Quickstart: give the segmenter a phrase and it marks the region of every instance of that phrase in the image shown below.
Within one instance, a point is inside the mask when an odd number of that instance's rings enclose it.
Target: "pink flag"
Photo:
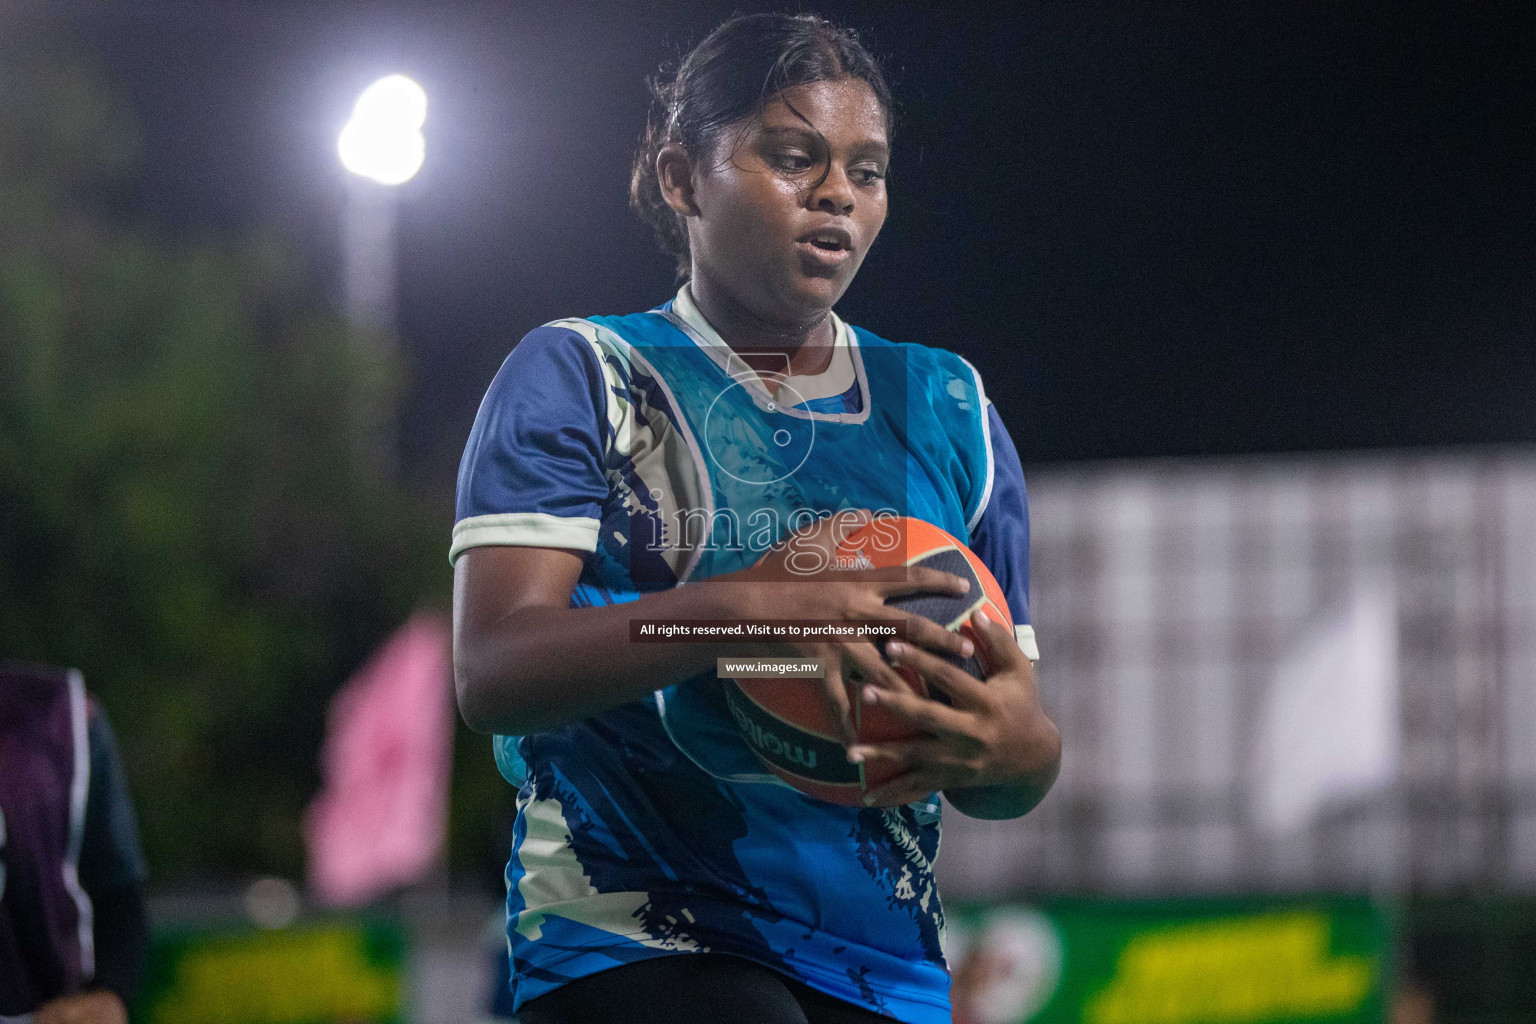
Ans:
[[[412,617],[337,694],[329,710],[327,735],[322,754],[323,789],[307,810],[305,823],[311,889],[320,902],[331,905],[362,904],[393,887],[418,881],[438,856],[445,834],[453,723],[448,622],[437,616],[419,613]]]

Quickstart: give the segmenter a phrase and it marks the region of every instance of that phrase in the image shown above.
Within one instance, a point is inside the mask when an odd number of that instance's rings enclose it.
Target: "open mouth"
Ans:
[[[801,237],[796,243],[806,270],[819,276],[841,270],[847,266],[852,257],[852,237],[848,231],[839,227],[826,226],[818,229]]]
[[[833,256],[849,253],[852,249],[852,235],[848,229],[836,224],[825,224],[800,236],[797,242],[818,254]]]

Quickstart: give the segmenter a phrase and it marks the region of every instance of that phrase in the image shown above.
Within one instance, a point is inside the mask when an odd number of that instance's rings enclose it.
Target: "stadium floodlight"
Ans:
[[[424,164],[425,146],[422,130],[427,114],[427,95],[419,84],[402,74],[392,74],[376,81],[361,93],[337,141],[341,164],[349,173],[342,217],[342,289],[348,321],[386,353],[397,347],[398,209],[400,194],[395,187],[412,179]],[[393,475],[395,459],[394,410],[382,406],[369,412],[371,421],[364,433],[361,455],[383,475]]]
[[[425,142],[421,131],[427,113],[427,97],[421,86],[405,75],[393,74],[376,81],[363,92],[355,104],[352,116],[341,132],[338,148],[342,164],[348,171],[384,185],[395,186],[410,180],[422,166],[425,154]]]

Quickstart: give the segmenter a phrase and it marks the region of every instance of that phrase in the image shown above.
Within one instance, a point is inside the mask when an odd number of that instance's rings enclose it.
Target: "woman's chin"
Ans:
[[[845,279],[841,274],[836,276],[808,275],[795,275],[792,289],[801,299],[804,306],[809,309],[830,309],[841,297],[851,280],[851,276]]]
[[[840,300],[852,278],[805,275],[793,266],[772,272],[759,271],[757,277],[740,282],[741,288],[733,293],[738,301],[767,320],[785,325],[803,324],[819,319]]]

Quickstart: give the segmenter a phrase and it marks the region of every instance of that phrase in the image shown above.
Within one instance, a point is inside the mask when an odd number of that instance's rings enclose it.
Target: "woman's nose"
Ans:
[[[834,167],[828,173],[825,179],[813,191],[811,204],[813,208],[826,210],[845,215],[851,212],[855,203],[854,191],[848,175],[841,169]]]

